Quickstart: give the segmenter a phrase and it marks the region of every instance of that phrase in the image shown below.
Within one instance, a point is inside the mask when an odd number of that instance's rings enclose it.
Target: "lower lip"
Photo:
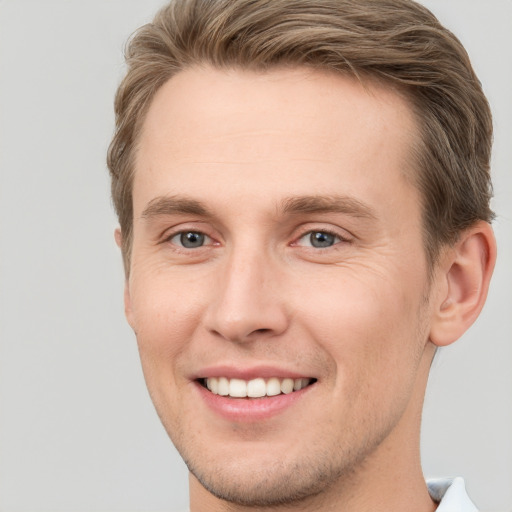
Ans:
[[[286,394],[282,394],[270,397],[254,398],[232,398],[225,396],[217,395],[211,392],[199,383],[194,382],[202,398],[210,409],[225,419],[237,422],[252,422],[265,420],[273,417],[283,412],[294,404],[308,393],[315,384],[312,384],[301,390]]]

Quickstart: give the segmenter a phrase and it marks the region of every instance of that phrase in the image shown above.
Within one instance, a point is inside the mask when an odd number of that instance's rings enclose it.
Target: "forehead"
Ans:
[[[407,187],[406,175],[410,165],[410,149],[417,132],[412,112],[404,98],[389,88],[373,83],[363,85],[353,78],[304,68],[294,69],[278,69],[262,73],[237,70],[219,70],[206,67],[188,69],[177,74],[159,89],[152,102],[143,125],[137,154],[134,187],[134,204],[136,213],[156,196],[182,193],[181,185],[210,200],[230,193],[254,200],[272,196],[277,201],[280,195],[302,195],[309,186],[309,194],[338,193],[352,195],[361,194],[361,184],[365,183],[367,199],[376,202],[394,186]],[[417,193],[409,187],[408,193]]]

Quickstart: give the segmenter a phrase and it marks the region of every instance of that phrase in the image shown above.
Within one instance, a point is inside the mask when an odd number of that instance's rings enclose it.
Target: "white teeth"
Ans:
[[[306,378],[300,378],[298,379],[294,379],[293,390],[296,391],[297,391],[307,386],[308,385],[310,380]]]
[[[226,396],[229,395],[229,383],[228,379],[224,377],[220,377],[218,380],[218,394],[222,396]]]
[[[293,392],[294,382],[294,380],[290,378],[285,378],[281,383],[281,387],[280,385],[281,391],[282,393],[287,394]]]
[[[254,398],[262,397],[266,395],[266,385],[265,380],[261,378],[250,380],[247,384],[247,396]]]
[[[209,388],[211,392],[215,394],[219,394],[219,390],[218,379],[214,378],[212,379],[208,379],[207,383],[208,385],[208,390]]]
[[[281,379],[277,378],[271,378],[266,381],[262,378],[258,378],[247,381],[240,379],[228,379],[224,377],[212,377],[205,379],[206,387],[214,394],[225,396],[230,396],[236,398],[242,398],[246,397],[255,398],[259,398],[265,396],[275,396],[282,393],[288,394],[294,391],[299,391],[310,384],[311,379],[305,378],[294,379],[288,378]]]
[[[229,396],[242,398],[247,396],[247,385],[246,381],[238,379],[230,379],[229,384]]]
[[[269,396],[275,396],[281,393],[281,385],[279,379],[275,378],[272,378],[267,381],[267,386],[266,384],[267,389],[266,394]]]

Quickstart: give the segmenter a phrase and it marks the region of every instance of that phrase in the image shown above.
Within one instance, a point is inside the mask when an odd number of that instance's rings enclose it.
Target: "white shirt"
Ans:
[[[479,512],[468,496],[465,487],[464,480],[460,476],[453,479],[432,479],[427,481],[427,485],[430,495],[435,502],[440,502],[436,512]]]

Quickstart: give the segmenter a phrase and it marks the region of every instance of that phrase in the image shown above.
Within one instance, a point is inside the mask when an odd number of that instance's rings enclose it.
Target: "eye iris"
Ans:
[[[331,234],[323,232],[313,232],[310,236],[310,241],[312,246],[318,248],[329,247],[333,245],[335,240],[335,236]]]
[[[196,232],[185,232],[180,235],[180,242],[184,248],[195,248],[199,247],[203,245],[205,236],[203,234]]]

